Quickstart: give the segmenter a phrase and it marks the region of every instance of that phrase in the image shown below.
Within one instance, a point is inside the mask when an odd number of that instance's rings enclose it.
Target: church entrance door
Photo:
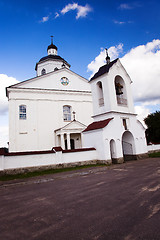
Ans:
[[[122,136],[122,147],[123,151],[124,161],[134,160],[138,159],[136,157],[135,151],[135,147],[134,138],[131,132],[129,131],[125,131]]]
[[[75,143],[74,139],[70,139],[71,149],[75,149]]]
[[[71,149],[75,149],[75,143],[74,139],[70,139],[70,145]],[[65,141],[65,150],[69,149],[67,147],[67,138]]]

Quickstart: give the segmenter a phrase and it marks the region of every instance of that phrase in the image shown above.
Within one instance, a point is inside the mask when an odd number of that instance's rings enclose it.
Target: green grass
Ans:
[[[160,152],[155,152],[153,153],[149,153],[149,157],[154,157],[152,158],[160,157]]]
[[[82,169],[93,167],[100,167],[109,166],[105,164],[96,164],[94,165],[88,165],[72,167],[67,168],[51,169],[36,171],[32,172],[28,172],[17,174],[11,175],[13,174],[6,174],[2,176],[0,176],[0,181],[5,181],[19,179],[23,179],[32,177],[41,176],[49,174],[55,174],[57,173],[70,171]]]

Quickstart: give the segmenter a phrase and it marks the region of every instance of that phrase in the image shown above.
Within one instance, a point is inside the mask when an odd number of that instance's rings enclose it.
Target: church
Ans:
[[[40,59],[36,64],[36,77],[30,79],[8,87],[6,92],[9,102],[9,152],[43,151],[52,149],[55,147],[60,147],[64,150],[71,150],[85,148],[95,148],[97,152],[98,160],[109,160],[120,163],[124,161],[124,158],[137,158],[142,157],[147,153],[147,149],[145,135],[145,129],[141,123],[136,118],[131,90],[131,79],[122,65],[119,58],[111,62],[107,52],[106,63],[89,81],[81,76],[70,70],[70,64],[58,54],[58,49],[53,43],[53,38],[51,42],[47,49],[48,55]]]

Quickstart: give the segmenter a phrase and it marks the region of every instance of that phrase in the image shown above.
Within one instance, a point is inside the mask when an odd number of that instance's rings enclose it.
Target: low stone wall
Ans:
[[[156,152],[160,152],[160,144],[149,144],[151,145],[147,145],[147,148],[149,153]]]
[[[9,153],[4,149],[0,149],[0,171],[2,175],[2,172],[9,173],[9,172],[14,174],[19,172],[32,171],[43,169],[66,167],[75,166],[75,165],[96,164],[97,162],[97,153],[95,149],[93,148],[89,148],[72,150],[64,151],[60,148],[54,148],[53,150],[49,151],[45,151],[25,152]]]
[[[21,174],[29,172],[34,172],[44,170],[53,169],[70,168],[78,166],[92,165],[101,164],[106,164],[107,166],[108,162],[99,160],[89,160],[91,161],[86,161],[70,163],[48,165],[33,167],[18,168],[14,169],[9,169],[1,171],[0,172],[0,176],[6,175],[11,174],[9,175]]]

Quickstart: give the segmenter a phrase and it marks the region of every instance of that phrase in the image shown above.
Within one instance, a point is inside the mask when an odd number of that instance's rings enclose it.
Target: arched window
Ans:
[[[98,83],[97,81],[97,84],[98,98],[100,108],[102,106],[104,106],[104,101],[103,92],[103,88],[102,83],[100,80]]]
[[[117,75],[115,78],[115,89],[117,100],[117,104],[120,105],[126,106],[127,104],[127,99],[126,88],[125,83],[122,77],[121,77]]]
[[[25,119],[27,118],[26,111],[26,105],[20,105],[19,108],[19,119],[27,120]]]
[[[71,106],[63,106],[63,120],[66,121],[71,121]]]
[[[46,70],[43,68],[41,72],[41,75],[45,75],[46,74]]]

